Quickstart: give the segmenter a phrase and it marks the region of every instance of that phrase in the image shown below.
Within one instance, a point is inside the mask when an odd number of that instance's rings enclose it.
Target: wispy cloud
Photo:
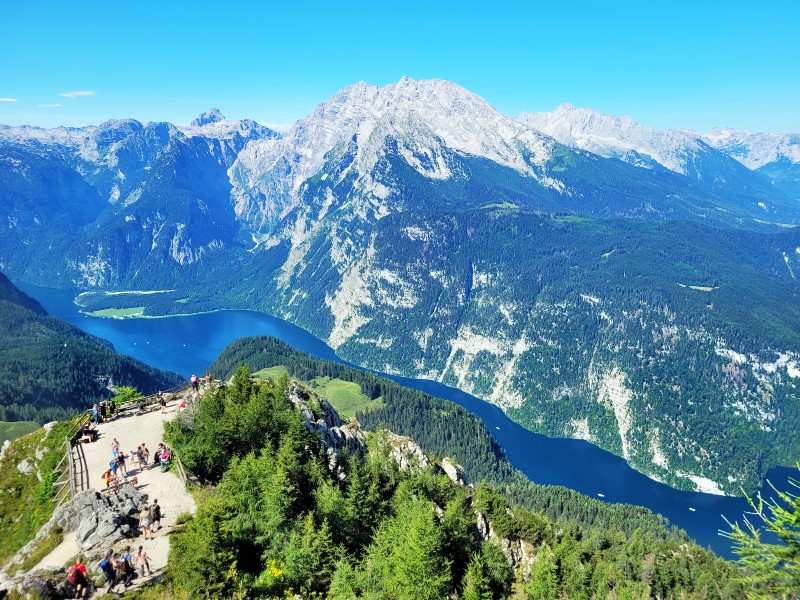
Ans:
[[[0,97],[0,102],[16,102],[17,100],[17,98],[5,97]]]
[[[48,108],[59,107],[63,106],[62,104],[58,103],[53,103],[51,104],[39,104],[38,107],[43,108]]]
[[[60,96],[68,98],[72,98],[86,96],[90,96],[96,93],[93,91],[71,91],[73,92],[61,93],[60,92]]]

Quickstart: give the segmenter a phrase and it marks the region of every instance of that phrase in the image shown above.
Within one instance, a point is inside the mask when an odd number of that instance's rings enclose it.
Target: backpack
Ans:
[[[72,584],[76,584],[78,580],[78,569],[76,565],[73,565],[70,569],[68,573],[67,581]]]
[[[99,565],[102,570],[107,573],[111,572],[112,574],[113,572],[113,568],[109,560],[105,558],[100,561]]]

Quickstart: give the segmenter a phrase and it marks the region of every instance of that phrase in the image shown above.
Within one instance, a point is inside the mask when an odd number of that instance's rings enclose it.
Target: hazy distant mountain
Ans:
[[[569,104],[563,104],[553,112],[523,113],[519,116],[521,121],[551,136],[567,146],[579,148],[610,158],[616,158],[643,168],[654,169],[662,167],[699,181],[713,193],[734,194],[739,201],[753,209],[761,207],[765,215],[777,211],[791,213],[796,204],[770,183],[768,178],[751,170],[752,166],[746,163],[746,168],[723,148],[692,132],[684,130],[659,130],[641,125],[629,117],[619,117],[584,108],[576,108]]]
[[[800,200],[800,133],[776,134],[755,132],[727,128],[723,129],[712,129],[701,137],[712,146],[731,156],[749,168],[767,176],[777,188],[796,200]]]

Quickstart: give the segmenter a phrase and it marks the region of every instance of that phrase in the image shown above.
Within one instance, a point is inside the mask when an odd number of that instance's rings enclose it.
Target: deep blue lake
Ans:
[[[740,520],[749,507],[744,499],[679,491],[651,479],[630,468],[624,460],[585,441],[551,438],[530,432],[508,419],[499,408],[463,392],[434,382],[391,376],[399,383],[457,403],[480,417],[505,451],[513,465],[538,484],[564,486],[611,503],[627,503],[644,506],[668,518],[670,522],[684,529],[699,543],[728,558],[733,557],[728,540],[718,535],[719,529],[728,530],[723,515],[733,522]],[[73,300],[75,292],[20,286],[30,295],[37,299],[51,315],[60,317],[87,332],[112,342],[116,350],[159,368],[177,372],[188,378],[193,373],[200,375],[230,342],[244,336],[271,335],[319,358],[342,362],[330,347],[306,331],[280,319],[259,312],[243,311],[225,311],[187,316],[149,319],[132,318],[124,319],[95,318],[80,314]],[[797,468],[776,468],[769,472],[768,479],[780,489],[787,489],[788,477],[798,478]],[[765,485],[764,494],[770,496],[771,488]]]

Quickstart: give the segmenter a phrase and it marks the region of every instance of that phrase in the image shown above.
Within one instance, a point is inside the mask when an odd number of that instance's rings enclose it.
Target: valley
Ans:
[[[743,498],[679,491],[643,475],[630,467],[624,460],[585,441],[553,438],[533,433],[512,421],[497,407],[456,389],[431,381],[389,376],[401,385],[456,403],[480,419],[515,469],[519,469],[531,481],[548,486],[562,486],[613,504],[620,503],[646,507],[668,518],[671,523],[687,531],[692,539],[726,557],[732,556],[730,544],[717,533],[726,525],[720,514],[734,519],[749,507]],[[147,319],[109,319],[85,317],[73,303],[74,292],[26,287],[27,293],[41,300],[48,311],[94,334],[110,340],[116,349],[162,369],[178,372],[187,377],[192,373],[202,374],[226,347],[240,338],[255,335],[273,336],[318,359],[340,362],[333,349],[307,332],[285,321],[254,311],[221,311],[202,315]],[[768,474],[769,480],[778,487],[786,488],[788,479],[797,476],[794,468],[774,468]],[[286,367],[275,367],[261,374],[280,377]],[[257,374],[262,370],[253,362],[253,371]],[[407,435],[418,437],[414,431],[405,431]],[[765,483],[761,488],[767,493],[770,488]],[[464,434],[464,442],[468,443],[471,436]],[[381,419],[389,423],[388,414]]]
[[[657,132],[630,121],[564,107],[552,115],[510,117],[453,82],[404,78],[383,88],[361,83],[342,89],[281,135],[250,120],[231,121],[212,109],[187,126],[122,119],[74,129],[0,128],[2,217],[9,229],[0,242],[0,267],[18,282],[79,290],[85,313],[124,318],[203,313],[224,309],[264,311],[300,326],[328,344],[342,358],[377,371],[440,382],[493,402],[524,427],[541,434],[588,440],[620,456],[645,474],[679,488],[736,494],[757,489],[769,468],[792,464],[800,453],[800,281],[800,206],[790,193],[748,166],[746,155],[691,132]],[[762,165],[793,159],[792,138],[772,138],[776,151]]]

